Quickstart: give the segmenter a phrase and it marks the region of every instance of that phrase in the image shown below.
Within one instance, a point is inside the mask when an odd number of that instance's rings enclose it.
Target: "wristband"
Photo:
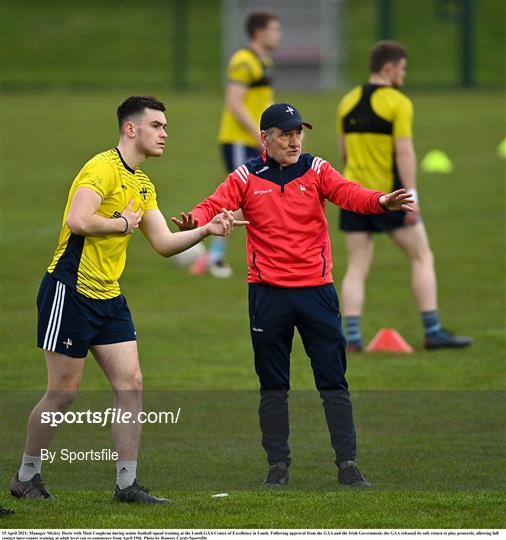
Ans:
[[[128,221],[125,216],[120,215],[119,218],[121,218],[125,220],[125,225],[126,223],[124,231],[122,231],[122,234],[124,234],[128,231],[129,225]]]
[[[416,205],[418,205],[418,196],[417,191],[415,188],[406,189],[408,190],[406,191],[411,195],[414,200]]]

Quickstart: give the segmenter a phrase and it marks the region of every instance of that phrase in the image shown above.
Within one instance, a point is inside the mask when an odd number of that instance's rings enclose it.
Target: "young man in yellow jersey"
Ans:
[[[219,140],[227,173],[231,173],[250,159],[259,155],[262,148],[259,128],[261,113],[274,102],[272,83],[273,64],[271,55],[278,45],[281,35],[279,19],[275,14],[267,12],[253,12],[247,17],[245,28],[250,41],[247,47],[241,48],[234,53],[228,64],[225,102],[219,134]],[[192,273],[199,274],[207,272],[214,277],[227,278],[232,275],[232,269],[225,261],[227,240],[223,238],[214,238],[207,253],[203,254],[192,267]]]
[[[348,255],[348,267],[342,283],[341,294],[349,351],[355,352],[363,350],[363,344],[360,323],[363,308],[365,283],[373,257],[373,233],[387,232],[395,243],[404,251],[411,264],[413,290],[421,316],[425,335],[424,344],[427,349],[463,347],[471,345],[471,338],[453,335],[442,327],[438,316],[436,279],[433,257],[419,209],[416,185],[416,159],[412,136],[413,107],[411,101],[398,89],[403,86],[407,63],[407,53],[400,44],[390,41],[376,43],[370,54],[370,75],[367,84],[355,88],[343,97],[338,107],[339,148],[345,164],[344,176],[369,188],[388,192],[404,187],[412,194],[417,203],[414,213],[387,213],[377,216],[358,215],[341,209],[340,228],[345,232]]]
[[[117,454],[117,477],[114,499],[121,502],[166,503],[167,499],[152,496],[136,479],[137,457],[142,425],[140,421],[142,384],[135,330],[126,300],[121,293],[118,281],[125,267],[127,247],[135,230],[139,228],[155,250],[162,256],[167,257],[191,247],[209,235],[228,235],[235,224],[232,213],[225,210],[207,225],[191,230],[172,234],[158,208],[155,188],[149,179],[138,167],[149,157],[163,155],[167,135],[166,130],[165,106],[153,97],[132,96],[121,104],[117,111],[121,139],[117,147],[96,155],[84,165],[71,186],[65,210],[58,245],[40,287],[37,300],[38,312],[38,346],[43,349],[48,372],[47,391],[30,414],[25,448],[20,469],[11,481],[11,495],[20,498],[51,498],[41,479],[41,451],[47,449],[54,434],[56,422],[44,423],[43,418],[54,413],[64,413],[72,402],[79,387],[87,354],[90,350],[114,389],[116,410],[132,414],[129,423],[112,423],[112,434]],[[182,221],[173,219],[181,226],[189,218],[183,214]]]

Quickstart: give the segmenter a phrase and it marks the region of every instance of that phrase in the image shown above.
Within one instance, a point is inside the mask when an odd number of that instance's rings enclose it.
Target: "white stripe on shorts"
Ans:
[[[237,168],[244,164],[246,160],[246,149],[245,145],[241,144],[232,144],[232,162],[233,168]]]
[[[44,340],[43,347],[45,349],[47,349],[49,335],[52,327],[54,315],[59,296],[60,290],[60,282],[57,281],[56,285],[55,294],[48,323],[48,324]]]
[[[60,328],[61,324],[63,309],[65,297],[66,287],[64,284],[60,284],[62,289],[60,299],[58,306],[59,311],[55,317],[56,321],[56,329],[52,345],[49,350],[55,351]]]
[[[61,319],[65,294],[65,286],[61,282],[57,281],[54,298],[48,323],[43,345],[43,349],[53,351],[56,345],[56,341],[61,323]],[[56,329],[56,335],[54,334]]]

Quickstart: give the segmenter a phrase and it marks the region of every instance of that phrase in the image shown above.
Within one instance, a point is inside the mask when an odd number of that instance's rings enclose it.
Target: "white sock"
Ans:
[[[132,485],[136,477],[137,461],[116,461],[117,473],[117,478],[116,483],[119,489],[124,489],[129,486]]]
[[[18,476],[20,481],[25,482],[32,479],[36,474],[40,474],[42,461],[40,455],[39,457],[31,456],[23,454],[22,463],[20,468],[18,472]]]

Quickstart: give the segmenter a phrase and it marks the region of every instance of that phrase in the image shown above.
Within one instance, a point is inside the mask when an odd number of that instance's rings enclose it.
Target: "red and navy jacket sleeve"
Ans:
[[[311,168],[319,175],[320,180],[321,192],[324,197],[343,209],[362,214],[379,214],[384,212],[383,208],[379,203],[379,199],[383,192],[372,190],[365,188],[359,184],[345,178],[327,162],[319,157],[315,157],[312,162]]]
[[[192,216],[197,219],[200,225],[204,225],[213,219],[213,217],[222,212],[222,208],[234,211],[241,207],[248,179],[249,172],[246,166],[242,165],[227,177],[224,182],[219,185],[215,192],[195,207],[192,211]]]

